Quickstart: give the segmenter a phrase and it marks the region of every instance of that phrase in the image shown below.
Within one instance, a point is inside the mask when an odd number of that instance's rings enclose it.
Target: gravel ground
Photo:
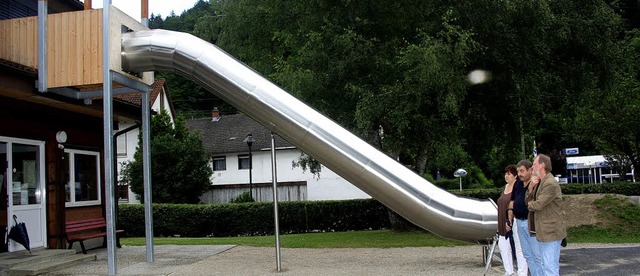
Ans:
[[[221,246],[182,246],[166,245],[154,247],[155,263],[146,263],[145,246],[125,246],[117,251],[117,274],[122,275],[271,275],[275,274],[290,275],[444,275],[483,275],[482,249],[480,245],[445,247],[414,247],[381,249],[373,248],[355,249],[351,248],[331,249],[303,249],[281,248],[281,272],[276,271],[275,247]],[[613,267],[619,266],[628,271],[640,271],[640,246],[636,244],[613,245],[609,244],[569,244],[568,248],[563,248],[561,258],[561,275],[625,275],[609,270]],[[105,275],[107,271],[106,250],[100,249],[88,252],[97,255],[98,261],[78,265],[51,273],[51,275]],[[498,257],[495,256],[487,275],[503,275],[502,267]],[[590,255],[602,255],[602,258],[584,258]],[[623,251],[609,250],[609,248],[621,249]],[[613,256],[605,256],[604,252]]]
[[[283,248],[281,254],[282,273],[276,272],[275,248],[264,248],[239,246],[231,249],[221,254],[215,255],[181,270],[176,271],[175,275],[260,275],[275,274],[298,275],[449,275],[480,274],[485,270],[482,261],[482,250],[480,246],[432,247],[422,247],[379,249],[368,248],[364,249],[297,249]],[[501,275],[498,269],[492,269],[492,275]]]

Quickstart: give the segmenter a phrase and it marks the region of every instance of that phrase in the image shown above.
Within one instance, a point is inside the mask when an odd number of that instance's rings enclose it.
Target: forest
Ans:
[[[537,152],[552,156],[555,174],[561,174],[564,160],[562,148],[579,148],[581,155],[601,154],[619,162],[611,163],[627,171],[630,166],[640,167],[640,3],[635,0],[528,1],[524,0],[427,1],[409,0],[390,1],[324,0],[295,1],[245,0],[199,1],[195,6],[179,15],[151,15],[149,27],[190,33],[216,45],[311,106],[426,178],[434,179],[438,171],[444,178],[452,178],[455,169],[466,168],[473,186],[503,186],[503,167],[532,156],[535,142]],[[189,80],[171,73],[157,73],[167,79],[175,109],[187,118],[205,117],[216,106],[224,115],[240,112]],[[488,72],[484,82],[470,81],[470,71]]]

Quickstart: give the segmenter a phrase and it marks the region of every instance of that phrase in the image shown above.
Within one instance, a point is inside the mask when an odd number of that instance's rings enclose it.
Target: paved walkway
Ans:
[[[484,267],[481,260],[482,250],[480,246],[430,247],[418,247],[379,249],[375,248],[353,249],[302,249],[282,248],[281,253],[281,272],[276,271],[275,248],[236,246],[179,246],[155,246],[155,263],[146,263],[145,246],[128,246],[117,250],[117,275],[264,275],[279,274],[308,276],[315,275],[480,275],[484,272]],[[570,244],[561,252],[561,275],[640,275],[640,244],[621,245],[601,244]],[[97,261],[76,266],[50,273],[54,275],[107,275],[106,249],[88,251],[98,256]],[[502,275],[503,271],[498,258],[494,258],[493,265],[490,269],[488,275]]]

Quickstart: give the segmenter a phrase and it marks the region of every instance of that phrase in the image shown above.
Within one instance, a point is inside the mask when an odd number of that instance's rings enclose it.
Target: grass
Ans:
[[[583,226],[569,229],[568,238],[569,242],[585,242],[608,243],[640,243],[640,205],[636,204],[625,198],[610,196],[605,196],[593,202],[600,212],[599,216],[603,217],[608,221],[607,225],[595,226]]]
[[[618,230],[609,228],[592,226],[581,226],[569,229],[567,239],[570,244],[574,242],[579,243],[640,243],[640,233],[637,232],[633,233],[623,233]]]
[[[371,231],[334,232],[318,233],[294,234],[280,235],[281,246],[287,248],[384,248],[407,247],[426,247],[470,245],[470,243],[445,239],[429,233],[421,231],[404,231],[375,230]],[[250,236],[248,237],[225,237],[203,238],[172,238],[168,237],[154,238],[154,244],[159,245],[221,245],[230,244],[247,246],[268,247],[274,246],[275,242],[275,236]],[[145,238],[132,237],[130,238],[122,238],[121,243],[125,245],[138,246],[145,245]]]

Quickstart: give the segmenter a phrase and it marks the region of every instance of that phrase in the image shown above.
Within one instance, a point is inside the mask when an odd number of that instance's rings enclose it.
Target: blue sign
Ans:
[[[565,148],[564,151],[565,156],[572,155],[578,155],[579,153],[579,148]]]

